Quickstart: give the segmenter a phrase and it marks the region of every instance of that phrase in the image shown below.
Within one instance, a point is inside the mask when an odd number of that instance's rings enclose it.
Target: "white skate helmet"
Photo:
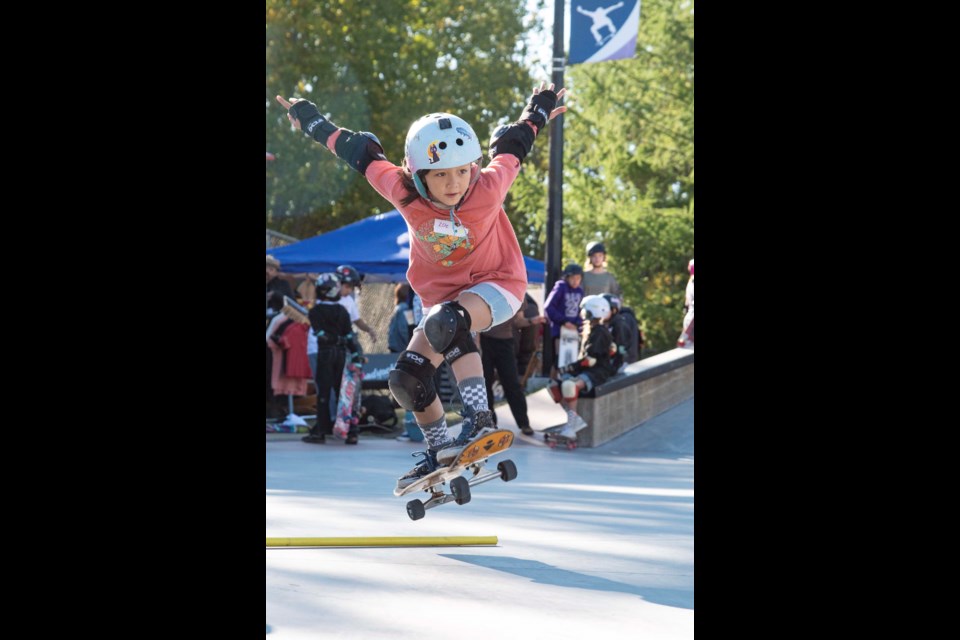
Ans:
[[[483,154],[477,136],[471,127],[463,119],[448,113],[433,113],[419,119],[410,126],[405,143],[405,162],[412,175],[418,193],[425,198],[429,198],[426,188],[417,173],[422,170],[433,170],[457,167],[474,162],[481,163]],[[479,169],[472,174],[474,182],[479,176]]]
[[[610,305],[606,298],[602,295],[590,295],[583,298],[580,305],[581,311],[581,317],[585,320],[594,320],[592,319],[604,320],[609,318],[611,313]]]

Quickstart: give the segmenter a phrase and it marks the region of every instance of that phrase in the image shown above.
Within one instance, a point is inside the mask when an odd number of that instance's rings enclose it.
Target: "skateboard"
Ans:
[[[578,442],[576,438],[569,438],[559,434],[565,425],[559,425],[542,430],[544,440],[551,449],[555,448],[559,445],[565,446],[568,450],[572,450],[578,448]]]
[[[398,497],[421,490],[428,492],[430,496],[425,502],[418,499],[409,501],[406,506],[409,517],[414,521],[423,518],[426,510],[453,501],[460,505],[468,503],[471,499],[471,487],[500,477],[505,482],[515,479],[517,475],[516,465],[510,460],[504,460],[497,464],[497,471],[491,471],[481,474],[483,466],[490,457],[507,449],[512,445],[514,438],[513,432],[506,430],[496,430],[468,443],[457,457],[448,466],[440,468],[402,489],[394,489],[394,495]],[[449,482],[451,493],[446,494],[441,486]],[[472,477],[468,479],[462,475],[466,471],[472,471]]]
[[[343,439],[347,437],[351,428],[359,424],[359,408],[360,396],[359,389],[363,375],[362,370],[362,364],[353,362],[352,358],[355,354],[348,354],[347,361],[344,368],[341,380],[340,391],[333,432],[336,437]]]
[[[565,327],[561,327],[559,336],[558,363],[558,367],[563,367],[568,364],[575,362],[578,356],[580,345],[579,333],[574,329],[570,329]]]

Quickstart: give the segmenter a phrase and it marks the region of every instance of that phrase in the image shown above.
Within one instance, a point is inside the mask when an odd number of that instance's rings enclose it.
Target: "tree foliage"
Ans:
[[[694,252],[694,26],[692,2],[685,0],[642,0],[637,55],[632,59],[571,66],[564,78],[570,94],[564,119],[563,260],[586,264],[586,243],[603,239],[608,251],[608,269],[617,276],[627,304],[637,312],[654,353],[672,348],[681,328],[687,262]],[[521,243],[527,252],[542,258],[547,204],[546,153],[544,145],[535,161],[526,163],[508,201]]]
[[[488,139],[498,121],[517,118],[534,83],[520,61],[526,50],[523,37],[531,25],[522,0],[369,0],[360,3],[343,0],[266,0],[266,145],[277,158],[266,169],[266,227],[300,237],[312,236],[391,208],[359,175],[300,132],[292,132],[284,111],[274,100],[275,94],[309,99],[338,126],[376,133],[393,163],[401,162],[406,129],[420,116],[437,111],[452,112],[470,122],[483,142]]]
[[[358,174],[299,132],[293,133],[273,95],[310,98],[337,125],[376,133],[392,162],[401,161],[406,130],[416,118],[434,111],[451,111],[470,122],[481,139],[487,139],[497,123],[516,120],[534,85],[545,78],[533,77],[521,61],[536,30],[524,0],[373,0],[361,3],[341,0],[268,0],[266,19],[266,143],[277,159],[267,164],[266,227],[304,238],[391,208]],[[571,66],[566,75],[568,113],[564,116],[563,260],[586,263],[585,244],[602,238],[608,249],[609,269],[618,277],[628,305],[636,310],[652,347],[645,355],[671,348],[680,332],[687,261],[694,255],[694,12],[691,0],[642,0],[637,54],[633,59]],[[525,253],[543,259],[547,205],[548,136],[541,135],[504,204]]]

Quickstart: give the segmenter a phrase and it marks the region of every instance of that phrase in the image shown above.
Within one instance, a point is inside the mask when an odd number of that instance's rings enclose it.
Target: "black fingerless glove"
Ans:
[[[322,116],[314,103],[305,100],[301,100],[292,104],[288,112],[292,116],[300,122],[301,130],[308,135],[325,146],[327,138],[333,133],[339,129]]]
[[[520,121],[528,121],[537,127],[538,131],[543,129],[549,120],[550,113],[556,108],[558,98],[556,93],[550,90],[546,90],[532,96],[530,102],[525,108],[521,116]]]

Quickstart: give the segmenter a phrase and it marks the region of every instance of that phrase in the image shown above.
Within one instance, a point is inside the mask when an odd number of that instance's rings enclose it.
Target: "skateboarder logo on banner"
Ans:
[[[624,3],[621,1],[609,7],[599,7],[592,11],[584,10],[579,4],[576,8],[578,13],[588,16],[594,22],[590,29],[595,41],[597,47],[601,46],[611,39],[616,34],[617,29],[614,23],[607,15],[615,10],[623,7]],[[601,36],[601,29],[608,29],[607,33]]]

